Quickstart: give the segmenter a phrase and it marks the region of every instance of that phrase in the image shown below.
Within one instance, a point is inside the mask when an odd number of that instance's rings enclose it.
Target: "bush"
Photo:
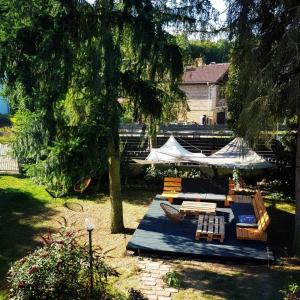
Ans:
[[[138,290],[131,288],[129,291],[129,296],[128,300],[148,300],[148,298],[144,297],[142,293]]]
[[[86,249],[79,245],[76,240],[76,232],[65,228],[59,235],[49,235],[43,238],[44,246],[18,261],[10,268],[8,275],[8,282],[10,286],[10,299],[81,299],[87,299],[89,294],[88,290],[89,274],[89,255]],[[106,280],[108,276],[113,275],[118,276],[117,272],[104,263],[102,255],[93,253],[94,293],[90,299],[109,299],[106,292]]]
[[[180,288],[181,286],[181,281],[180,277],[178,273],[174,271],[170,272],[169,272],[164,276],[164,280],[168,286],[175,288]]]
[[[289,284],[287,288],[284,290],[279,291],[284,294],[284,299],[291,300],[298,300],[300,297],[300,287],[296,282]]]
[[[153,167],[148,167],[146,170],[145,179],[147,182],[156,183],[161,183],[164,177],[170,177],[191,178],[200,178],[201,176],[201,171],[196,169],[188,170],[179,170],[175,167],[170,168],[166,169],[160,169]]]

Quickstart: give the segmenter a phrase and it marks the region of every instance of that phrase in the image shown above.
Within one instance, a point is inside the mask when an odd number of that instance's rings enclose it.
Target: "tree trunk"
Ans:
[[[111,233],[119,233],[124,230],[123,219],[123,211],[121,195],[121,191],[120,168],[120,160],[119,147],[116,143],[112,137],[108,144],[108,158],[109,180],[110,197],[111,203]]]
[[[300,110],[299,108],[297,115],[298,121],[297,119],[298,124],[297,129],[297,139],[296,158],[295,179],[295,188],[296,208],[295,221],[294,242],[294,252],[297,257],[300,258]]]
[[[156,124],[153,118],[154,117],[150,117],[149,132],[150,147],[150,151],[153,148],[157,148],[157,131]]]

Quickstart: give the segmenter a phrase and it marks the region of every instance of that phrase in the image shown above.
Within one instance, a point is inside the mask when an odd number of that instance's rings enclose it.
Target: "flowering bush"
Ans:
[[[77,243],[75,231],[65,229],[58,235],[49,235],[43,239],[45,245],[31,254],[14,263],[8,274],[8,280],[10,287],[10,299],[88,299],[89,261],[89,256],[87,251]],[[104,299],[109,299],[106,293],[106,280],[109,275],[118,275],[117,272],[105,264],[101,255],[94,253],[93,258],[94,288],[94,292],[91,298]]]

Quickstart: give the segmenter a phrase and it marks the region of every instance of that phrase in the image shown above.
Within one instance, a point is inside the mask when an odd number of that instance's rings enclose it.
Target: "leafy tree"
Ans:
[[[76,177],[89,174],[99,174],[106,165],[102,159],[108,157],[107,164],[110,182],[110,193],[112,208],[111,229],[113,233],[123,231],[123,215],[121,197],[119,143],[118,131],[121,113],[121,108],[117,99],[124,96],[132,101],[151,119],[160,116],[165,103],[170,103],[175,95],[179,93],[178,84],[183,69],[181,52],[174,38],[166,29],[173,28],[196,30],[205,28],[208,18],[213,11],[209,1],[186,0],[179,3],[144,0],[98,0],[91,5],[84,1],[72,0],[65,1],[57,0],[0,0],[0,76],[12,104],[18,112],[19,119],[14,146],[16,155],[27,164],[28,173],[55,189],[69,190]]]
[[[211,41],[207,40],[203,40],[199,41],[195,40],[193,40],[189,42],[190,46],[190,54],[192,59],[199,58],[197,57],[202,57],[205,63],[208,64],[212,62],[220,63],[224,63],[229,61],[229,55],[231,44],[226,40]]]
[[[233,65],[230,73],[231,109],[234,119],[238,123],[237,133],[252,139],[260,133],[262,129],[274,129],[277,122],[281,123],[286,119],[297,117],[297,148],[295,160],[296,169],[295,174],[295,186],[296,208],[294,243],[295,254],[300,257],[300,124],[300,103],[299,99],[300,91],[300,58],[299,54],[300,32],[299,24],[300,18],[300,9],[299,2],[295,0],[291,1],[278,0],[274,1],[247,1],[243,0],[235,1],[228,1],[229,8],[228,21],[231,27],[231,34],[234,42]],[[237,107],[236,112],[232,107]]]

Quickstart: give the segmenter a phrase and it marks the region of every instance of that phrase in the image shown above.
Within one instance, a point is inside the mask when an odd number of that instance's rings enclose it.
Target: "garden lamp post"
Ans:
[[[89,240],[89,258],[90,276],[90,295],[92,295],[93,291],[93,260],[92,243],[92,232],[94,228],[94,224],[92,222],[89,218],[86,218],[85,221],[86,228],[88,232]]]

